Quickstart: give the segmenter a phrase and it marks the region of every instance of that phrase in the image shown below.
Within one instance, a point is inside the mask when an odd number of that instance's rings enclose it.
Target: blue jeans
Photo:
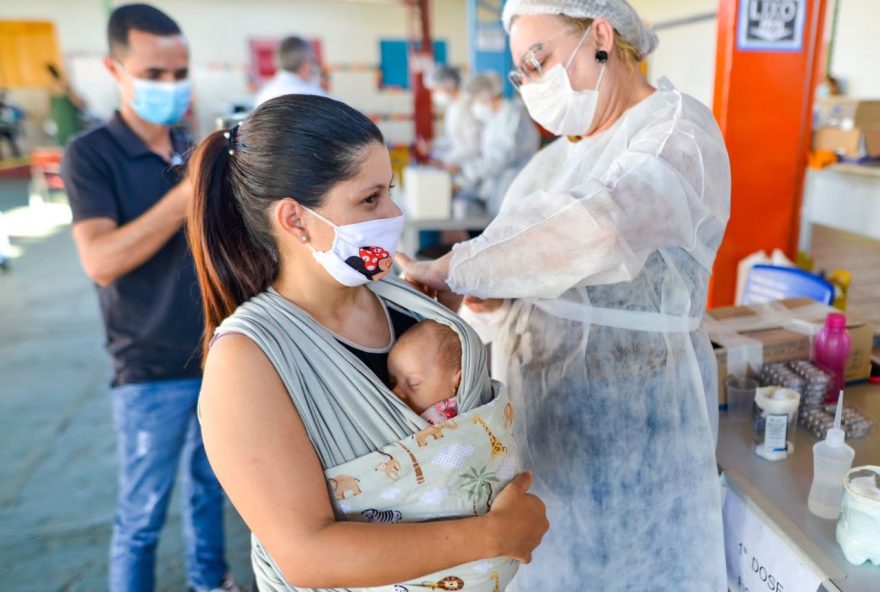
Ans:
[[[159,534],[165,521],[178,467],[182,464],[183,526],[187,557],[189,585],[197,589],[209,589],[219,586],[227,569],[224,558],[223,511],[223,492],[207,460],[196,412],[201,379],[186,379],[127,385],[113,389],[114,421],[119,453],[119,494],[111,544],[110,571],[110,588],[112,592],[153,591],[155,582],[155,557]]]

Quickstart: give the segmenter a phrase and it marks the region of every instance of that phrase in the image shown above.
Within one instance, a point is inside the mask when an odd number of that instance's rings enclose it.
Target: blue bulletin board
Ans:
[[[410,70],[409,66],[410,42],[406,40],[387,40],[380,40],[380,54],[381,88],[410,89]],[[440,40],[434,40],[434,62],[441,64],[447,64],[447,42]],[[416,42],[415,47],[416,52],[420,49],[420,44]]]
[[[508,79],[508,74],[513,67],[513,62],[509,48],[509,39],[503,28],[501,21],[501,13],[505,0],[468,0],[468,20],[471,50],[471,61],[475,73],[490,72],[496,72],[505,83],[505,96],[513,96],[513,88]]]

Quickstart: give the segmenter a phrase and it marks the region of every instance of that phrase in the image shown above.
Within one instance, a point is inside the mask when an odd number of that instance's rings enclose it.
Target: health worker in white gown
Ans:
[[[506,383],[517,414],[521,461],[535,472],[535,492],[546,502],[551,528],[530,564],[523,567],[511,587],[518,592],[533,590],[723,592],[727,590],[718,476],[715,461],[717,429],[716,365],[708,335],[700,328],[713,263],[729,218],[730,170],[724,142],[710,110],[663,79],[656,89],[647,83],[637,65],[658,42],[625,0],[508,0],[503,15],[517,69],[510,74],[534,120],[561,137],[534,157],[511,185],[498,216],[480,237],[458,244],[450,255],[431,263],[400,260],[410,281],[464,295],[474,323],[493,341],[494,376]]]

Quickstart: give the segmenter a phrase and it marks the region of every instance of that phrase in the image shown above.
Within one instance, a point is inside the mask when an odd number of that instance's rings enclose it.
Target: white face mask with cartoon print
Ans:
[[[302,207],[323,222],[334,228],[334,241],[329,251],[319,251],[309,244],[315,258],[335,280],[345,286],[356,287],[385,277],[391,269],[394,256],[404,228],[404,216],[374,220],[353,224],[338,226],[311,209]]]

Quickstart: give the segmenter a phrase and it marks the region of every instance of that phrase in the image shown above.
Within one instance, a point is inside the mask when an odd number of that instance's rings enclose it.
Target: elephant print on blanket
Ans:
[[[362,492],[359,483],[360,483],[359,479],[346,475],[340,475],[333,478],[329,478],[328,481],[333,489],[334,495],[337,500],[342,500],[346,499],[346,493],[351,493],[351,497],[359,496]]]

